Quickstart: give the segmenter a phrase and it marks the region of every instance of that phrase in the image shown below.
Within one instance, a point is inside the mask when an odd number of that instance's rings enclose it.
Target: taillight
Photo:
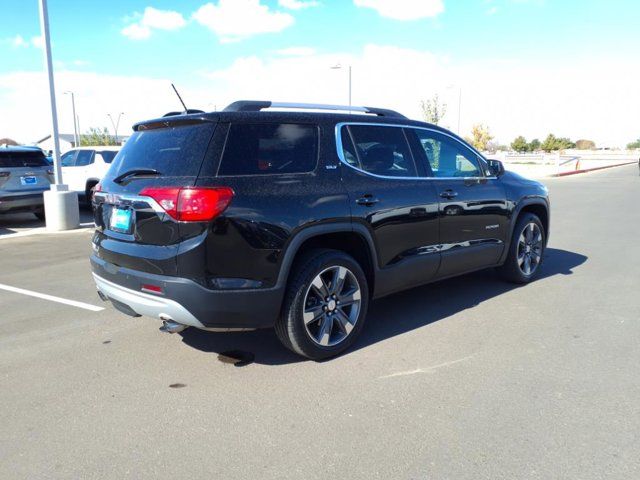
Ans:
[[[222,213],[229,206],[234,194],[233,189],[226,187],[214,187],[210,188],[202,187],[185,188],[179,187],[147,187],[140,192],[140,196],[147,196],[152,198],[173,218],[179,221],[193,222],[202,221],[210,221]]]
[[[101,192],[102,190],[102,186],[100,182],[98,183],[94,186],[94,192]]]

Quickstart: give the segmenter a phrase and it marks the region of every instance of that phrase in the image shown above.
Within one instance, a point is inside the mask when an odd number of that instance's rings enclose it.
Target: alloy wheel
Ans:
[[[518,266],[522,273],[528,276],[533,274],[539,266],[542,259],[543,239],[541,230],[538,224],[534,222],[529,222],[524,228],[520,235],[518,243],[517,258]]]
[[[361,307],[361,291],[360,286],[354,274],[347,268],[343,266],[332,266],[319,273],[313,280],[307,290],[304,301],[303,319],[306,331],[313,342],[323,347],[333,347],[344,341],[352,332],[357,322]]]

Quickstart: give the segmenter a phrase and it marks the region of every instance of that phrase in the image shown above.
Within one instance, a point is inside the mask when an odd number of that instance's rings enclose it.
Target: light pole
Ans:
[[[351,113],[352,99],[352,66],[348,64],[348,99],[349,113]],[[339,70],[343,69],[343,67],[340,63],[331,67],[330,68],[334,70]]]
[[[65,91],[64,94],[69,94],[71,95],[72,105],[73,121],[74,129],[74,141],[75,145],[73,146],[77,147],[80,146],[79,135],[77,123],[76,118],[75,99],[74,92],[72,91]]]
[[[118,115],[117,120],[115,123],[112,116],[110,113],[107,114],[111,122],[112,126],[114,130],[114,136],[116,144],[118,143],[118,129],[120,121],[122,115],[124,115],[124,112],[120,112]]]
[[[50,39],[47,4],[46,0],[39,0],[39,10],[42,35],[44,42],[44,63],[48,78],[52,125],[52,135],[54,143],[53,155],[54,163],[54,183],[49,191],[45,191],[43,195],[47,230],[68,230],[77,228],[79,224],[79,208],[77,194],[68,190],[68,186],[63,184],[61,164],[56,102]]]

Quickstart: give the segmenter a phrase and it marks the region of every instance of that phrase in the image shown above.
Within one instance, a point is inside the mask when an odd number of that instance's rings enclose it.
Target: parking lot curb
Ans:
[[[599,170],[611,168],[628,165],[638,163],[635,161],[628,162],[612,165],[608,165],[604,166],[591,168],[587,169],[583,169],[566,172],[559,173],[550,175],[550,177],[560,177],[578,174],[582,173],[586,173]]]

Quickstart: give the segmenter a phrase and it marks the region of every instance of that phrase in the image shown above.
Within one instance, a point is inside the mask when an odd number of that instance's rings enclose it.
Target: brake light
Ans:
[[[147,196],[152,198],[174,219],[187,222],[208,221],[212,220],[221,214],[229,205],[234,195],[233,189],[226,187],[195,187],[191,188],[173,187],[147,187],[140,192],[140,196]]]
[[[97,192],[101,192],[102,190],[102,186],[100,182],[98,183],[94,186],[94,191]]]

